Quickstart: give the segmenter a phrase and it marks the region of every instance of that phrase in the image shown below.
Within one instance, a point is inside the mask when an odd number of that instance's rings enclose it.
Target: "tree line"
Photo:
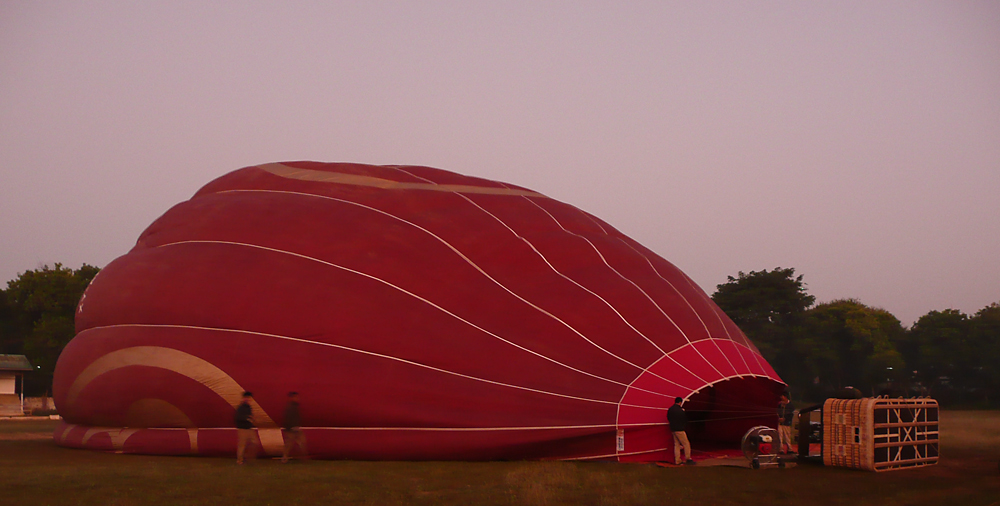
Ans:
[[[815,305],[815,297],[808,294],[802,275],[796,276],[794,268],[778,268],[739,274],[718,285],[712,299],[742,329],[789,386],[792,395],[802,400],[819,401],[845,388],[854,387],[865,395],[934,396],[943,406],[992,407],[1000,405],[1000,304],[994,302],[970,316],[954,309],[934,310],[922,316],[909,328],[905,328],[895,316],[883,309],[866,305],[855,299],[841,299]]]
[[[802,275],[796,275],[794,267],[741,273],[718,286],[711,299],[743,330],[787,384],[796,400],[819,401],[846,387],[858,388],[864,395],[935,396],[943,405],[1000,406],[1000,304],[994,303],[969,316],[955,309],[929,311],[907,329],[890,312],[850,298],[815,304],[815,297],[808,294]],[[75,270],[57,264],[21,273],[0,292],[0,354],[25,354],[38,369],[25,377],[25,395],[42,395],[51,392],[52,376],[60,351],[75,336],[74,319],[76,308],[84,290],[101,269],[86,264]]]
[[[85,264],[78,269],[69,269],[56,262],[54,269],[46,265],[39,269],[26,271],[7,283],[7,288],[0,291],[0,353],[26,355],[36,370],[24,375],[24,394],[30,396],[51,395],[52,378],[58,355],[75,334],[74,319],[77,305],[85,289],[98,272],[99,268]]]

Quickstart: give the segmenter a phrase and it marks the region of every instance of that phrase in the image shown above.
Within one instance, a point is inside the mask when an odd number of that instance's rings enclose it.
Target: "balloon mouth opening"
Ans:
[[[761,425],[776,426],[776,411],[780,395],[787,386],[770,378],[754,376],[734,378],[710,385],[698,390],[683,403],[689,419],[689,427],[686,432],[691,440],[704,443],[739,444],[742,437],[750,428]]]

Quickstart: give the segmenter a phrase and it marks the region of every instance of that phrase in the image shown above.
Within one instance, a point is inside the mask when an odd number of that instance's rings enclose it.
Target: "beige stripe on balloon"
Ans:
[[[258,168],[280,177],[308,181],[363,186],[394,190],[423,190],[443,192],[453,192],[473,194],[486,194],[548,198],[543,195],[529,190],[477,186],[469,185],[458,185],[406,182],[401,182],[369,176],[295,168],[278,163],[272,163],[255,166]]]
[[[140,429],[132,428],[110,428],[92,427],[86,431],[80,443],[86,445],[89,440],[94,436],[98,434],[107,434],[110,438],[114,450],[118,452],[122,451],[126,440]]]
[[[78,375],[68,390],[67,397],[68,404],[74,404],[82,390],[95,379],[106,373],[129,366],[143,366],[164,369],[187,377],[205,386],[217,394],[235,409],[241,401],[244,388],[230,376],[216,366],[203,359],[176,349],[153,346],[137,346],[117,350],[101,357],[93,362]],[[256,424],[261,427],[259,433],[263,449],[269,454],[281,453],[283,444],[278,426],[255,400],[251,399],[250,404],[254,411]]]

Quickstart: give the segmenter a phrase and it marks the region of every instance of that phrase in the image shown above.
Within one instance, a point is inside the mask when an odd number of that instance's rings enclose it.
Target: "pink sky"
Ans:
[[[282,159],[420,164],[525,186],[598,215],[680,267],[709,293],[736,272],[794,266],[820,302],[849,296],[890,311],[907,325],[930,310],[954,308],[971,313],[1000,298],[1000,2],[813,2],[180,2],[1,2],[0,10],[0,282],[47,263],[104,265],[131,248],[141,231],[162,213],[226,171]]]

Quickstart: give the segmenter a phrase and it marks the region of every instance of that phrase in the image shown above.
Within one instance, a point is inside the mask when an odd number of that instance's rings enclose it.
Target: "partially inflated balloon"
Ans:
[[[743,333],[689,278],[667,261],[588,213],[527,189],[425,167],[293,162],[243,168],[217,179],[161,216],[141,236],[133,249],[104,268],[87,289],[76,314],[77,335],[59,357],[54,386],[56,402],[65,420],[54,436],[60,445],[156,454],[230,455],[237,443],[232,414],[244,389],[254,392],[253,408],[265,452],[280,453],[282,416],[288,391],[298,391],[309,451],[317,457],[363,459],[501,459],[550,458],[666,460],[672,449],[665,413],[676,397],[686,398],[693,440],[737,441],[747,428],[770,421],[783,383]]]

